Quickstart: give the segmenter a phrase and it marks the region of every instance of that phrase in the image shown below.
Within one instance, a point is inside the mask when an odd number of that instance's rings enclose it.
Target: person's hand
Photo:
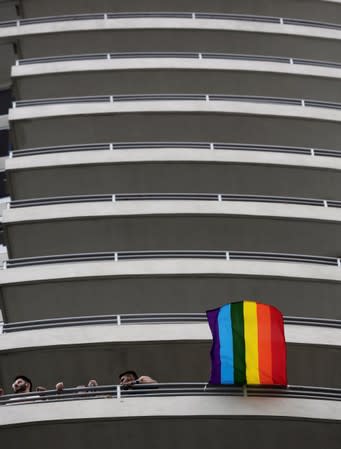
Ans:
[[[138,383],[144,384],[153,383],[157,383],[156,380],[155,380],[148,376],[140,376],[137,380]]]
[[[132,385],[136,383],[136,380],[130,380],[125,376],[123,376],[120,380],[120,385],[129,386],[127,385]]]
[[[96,387],[98,386],[98,382],[94,379],[90,380],[89,379],[88,386],[89,387]]]
[[[63,391],[64,387],[64,383],[63,382],[59,382],[55,385],[57,386],[55,387],[57,391],[57,393],[61,393]]]
[[[48,389],[42,386],[37,386],[36,391],[39,392],[45,391]]]

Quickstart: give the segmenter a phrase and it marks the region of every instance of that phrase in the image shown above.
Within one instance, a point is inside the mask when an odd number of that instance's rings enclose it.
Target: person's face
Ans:
[[[120,380],[120,384],[124,385],[134,383],[136,381],[135,377],[131,374],[126,374],[123,376],[121,376]]]
[[[15,393],[22,393],[28,391],[29,391],[29,385],[24,379],[20,378],[19,378],[12,384],[12,388]]]

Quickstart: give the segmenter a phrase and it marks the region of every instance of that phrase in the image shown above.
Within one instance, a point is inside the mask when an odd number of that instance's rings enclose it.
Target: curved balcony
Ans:
[[[1,307],[5,322],[71,316],[109,314],[115,309],[123,313],[159,313],[172,311],[183,312],[214,307],[222,302],[222,298],[254,298],[277,306],[287,315],[340,319],[339,305],[341,273],[338,258],[282,254],[215,251],[141,251],[131,252],[82,254],[7,260],[6,269],[0,271],[1,291]]]
[[[10,258],[41,256],[56,254],[86,253],[115,250],[175,250],[179,248],[217,250],[224,248],[242,251],[269,251],[336,256],[341,255],[341,247],[338,243],[341,226],[341,202],[303,198],[281,197],[267,197],[252,195],[200,194],[110,194],[78,197],[65,197],[12,201],[10,210],[4,210],[3,219],[6,244]]]
[[[176,52],[171,53],[139,52],[135,53],[110,53],[75,55],[18,60],[17,65],[12,67],[12,78],[14,82],[14,91],[17,99],[49,98],[76,95],[104,95],[114,89],[116,94],[147,93],[161,93],[165,91],[169,93],[198,93],[206,90],[209,84],[211,94],[216,93],[252,95],[284,95],[288,97],[313,97],[321,100],[340,101],[341,64],[336,62],[253,55]]]
[[[36,385],[49,385],[56,380],[63,379],[70,385],[79,383],[80,378],[89,379],[94,377],[101,380],[101,384],[108,384],[118,377],[123,367],[136,366],[137,372],[148,372],[152,369],[154,377],[162,381],[173,382],[179,379],[186,381],[201,381],[209,376],[209,354],[211,342],[211,336],[204,314],[192,314],[122,315],[117,316],[83,317],[4,324],[4,334],[0,335],[0,357],[1,363],[0,382],[7,392],[11,389],[8,380],[14,378],[18,366],[34,380]],[[318,386],[339,387],[341,322],[336,320],[313,319],[294,317],[285,317],[285,332],[288,345],[288,378],[290,384],[306,384]],[[162,359],[162,365],[156,362]],[[326,373],[325,366],[330,367]]]
[[[12,199],[27,199],[44,196],[59,196],[93,194],[104,194],[115,191],[119,193],[154,192],[201,192],[204,185],[206,193],[224,191],[236,194],[248,194],[292,196],[304,196],[310,198],[323,197],[337,199],[339,195],[341,161],[341,151],[315,148],[204,142],[157,142],[119,142],[104,144],[70,145],[55,147],[28,148],[11,153],[11,158],[6,160],[7,186]]]
[[[51,439],[51,449],[57,449],[61,444],[78,449],[84,447],[81,443],[85,437],[87,445],[105,445],[114,440],[123,448],[138,447],[141,440],[156,446],[160,444],[167,449],[171,449],[176,444],[185,444],[189,448],[205,448],[210,440],[210,447],[217,449],[223,445],[227,437],[236,442],[233,446],[241,448],[251,444],[255,434],[262,447],[269,449],[280,439],[282,443],[276,446],[282,449],[298,441],[305,441],[312,434],[310,447],[314,449],[322,447],[328,436],[329,448],[334,449],[338,448],[339,437],[340,395],[339,390],[319,389],[308,387],[292,387],[287,391],[271,390],[248,388],[243,398],[241,389],[221,387],[207,387],[203,384],[160,384],[158,396],[146,390],[140,392],[128,390],[117,396],[117,387],[113,386],[106,387],[102,391],[111,397],[89,399],[78,393],[78,400],[65,400],[61,398],[55,402],[51,399],[42,403],[11,404],[0,408],[2,427],[2,441],[7,445],[15,438],[22,438],[30,442],[40,449],[47,439]],[[68,395],[75,398],[76,392],[71,390]]]
[[[244,143],[246,138],[257,144],[301,145],[333,147],[338,146],[341,115],[341,103],[288,98],[232,95],[176,94],[151,94],[149,95],[113,95],[33,100],[23,100],[13,103],[13,107],[9,112],[13,141],[17,149],[30,146],[77,144],[82,140],[91,143],[97,141],[98,135],[102,135],[105,142],[115,139],[124,141],[129,134],[130,140],[172,140],[176,134],[178,140],[186,140],[193,141],[195,136],[201,140],[232,140],[237,143]],[[268,130],[264,136],[264,129]]]
[[[48,56],[72,53],[112,51],[137,51],[141,50],[166,51],[235,51],[239,53],[270,52],[285,56],[284,51],[291,47],[297,57],[320,59],[326,58],[340,60],[338,41],[341,37],[341,24],[281,17],[252,15],[191,12],[140,12],[110,13],[78,14],[7,21],[0,23],[0,38],[4,42],[19,41],[22,57],[27,58],[39,56]],[[72,33],[72,48],[69,44],[71,31]]]

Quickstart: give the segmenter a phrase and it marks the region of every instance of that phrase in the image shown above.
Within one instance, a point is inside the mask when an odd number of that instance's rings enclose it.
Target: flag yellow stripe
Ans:
[[[245,349],[246,371],[246,378],[247,384],[260,384],[259,371],[258,342],[258,330],[257,307],[257,303],[249,301],[244,301],[244,327]]]

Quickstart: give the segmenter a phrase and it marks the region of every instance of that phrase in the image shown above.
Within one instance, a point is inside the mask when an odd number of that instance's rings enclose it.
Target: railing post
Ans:
[[[117,399],[121,399],[121,390],[120,385],[117,385],[116,387],[116,391]]]
[[[111,151],[115,150],[114,149],[113,143],[110,143],[109,146],[109,150]]]
[[[104,20],[107,20],[108,18],[108,14],[106,13],[104,13]]]
[[[195,20],[196,19],[196,15],[193,11],[192,15],[192,19]]]
[[[315,156],[315,151],[312,147],[310,150],[311,154],[311,156]]]
[[[16,108],[16,101],[13,101],[12,103],[12,107],[13,109]]]
[[[218,201],[221,202],[222,200],[222,194],[218,194]]]
[[[341,265],[341,260],[339,257],[337,260],[338,267],[340,267]]]
[[[208,93],[206,96],[205,94],[206,101],[209,102],[210,100]]]
[[[116,194],[113,194],[112,197],[112,202],[116,202]]]
[[[114,261],[117,262],[118,260],[118,254],[116,251],[114,254]]]
[[[202,59],[202,53],[198,53],[198,58],[201,59]]]
[[[228,260],[229,262],[230,258],[229,253],[230,252],[226,251],[226,260]]]
[[[4,322],[2,321],[0,321],[0,334],[4,333],[3,332],[3,328]]]
[[[3,261],[3,268],[4,270],[7,269],[7,261],[5,261],[7,260]]]
[[[301,102],[301,106],[304,107],[305,107],[305,100],[302,99]]]
[[[324,207],[328,207],[328,205],[327,200],[323,200]]]
[[[121,324],[121,316],[119,315],[117,315],[117,325],[120,326]]]
[[[279,18],[280,23],[282,26],[284,22],[283,19],[284,18]]]
[[[244,397],[248,397],[247,391],[247,387],[245,384],[243,387],[243,395]]]

